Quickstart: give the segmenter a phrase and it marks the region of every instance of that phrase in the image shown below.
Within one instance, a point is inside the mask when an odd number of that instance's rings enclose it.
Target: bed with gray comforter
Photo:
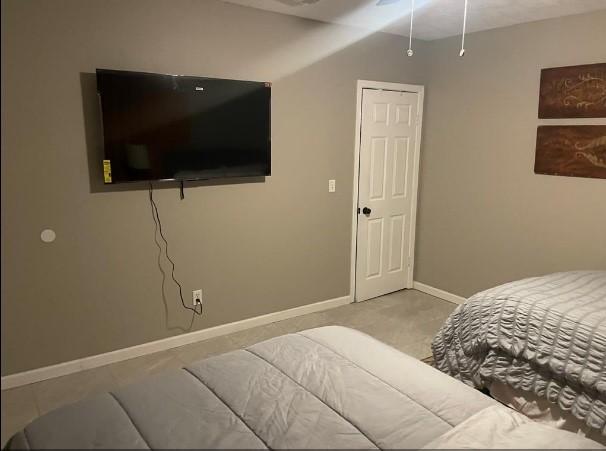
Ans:
[[[478,448],[535,445],[545,448],[596,448],[598,444],[572,434],[537,425],[472,388],[362,333],[342,327],[329,326],[279,337],[236,351],[203,360],[186,368],[151,377],[130,386],[51,412],[36,420],[11,439],[8,449],[90,448],[151,449],[183,448],[194,449],[272,449],[335,448],[344,449],[451,448],[470,445]]]
[[[502,285],[474,295],[452,313],[433,341],[432,348],[437,368],[476,388],[488,387],[495,381],[525,392],[530,392],[555,404],[564,411],[571,413],[590,427],[600,431],[603,437],[606,433],[606,271],[576,271],[531,278]]]

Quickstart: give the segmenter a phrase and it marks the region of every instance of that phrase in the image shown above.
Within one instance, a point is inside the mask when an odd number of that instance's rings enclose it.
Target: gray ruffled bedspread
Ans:
[[[502,285],[474,295],[452,313],[433,340],[432,348],[436,365],[438,369],[476,388],[488,387],[495,380],[520,390],[531,392],[552,402],[606,435],[606,271],[576,271],[526,279]]]

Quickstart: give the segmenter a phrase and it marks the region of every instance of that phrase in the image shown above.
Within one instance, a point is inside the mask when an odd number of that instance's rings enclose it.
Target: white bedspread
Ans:
[[[427,445],[423,449],[565,449],[603,449],[600,445],[593,441],[581,436],[536,423],[523,415],[501,406],[494,406],[482,410]]]
[[[436,366],[442,371],[478,388],[488,387],[495,380],[520,390],[531,392],[556,404],[562,409],[570,412],[577,418],[606,435],[606,271],[576,271],[531,278],[502,285],[474,295],[456,309],[439,331],[432,344]]]
[[[557,442],[559,448],[599,447],[599,445],[564,431],[549,430],[522,417],[476,390],[405,354],[357,331],[336,326],[328,326],[274,338],[243,349],[212,357],[190,365],[186,368],[152,376],[133,384],[48,413],[34,421],[13,437],[5,449],[390,449],[418,449],[433,442],[468,447],[483,443],[500,447],[517,446],[546,448]],[[493,437],[485,437],[491,431],[499,432]],[[467,421],[475,417],[479,424]],[[526,441],[519,434],[530,436]],[[555,443],[552,434],[560,437]]]

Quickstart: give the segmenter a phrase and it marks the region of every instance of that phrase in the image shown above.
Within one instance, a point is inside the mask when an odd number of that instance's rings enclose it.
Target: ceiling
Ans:
[[[407,36],[409,29],[411,0],[401,0],[381,6],[376,6],[377,0],[223,0],[230,3],[326,22],[352,26],[373,31],[380,31]],[[471,32],[492,29],[522,23],[588,12],[606,8],[606,0],[469,0],[467,31]],[[461,34],[464,0],[415,0],[414,26],[413,37],[421,39],[432,40]]]

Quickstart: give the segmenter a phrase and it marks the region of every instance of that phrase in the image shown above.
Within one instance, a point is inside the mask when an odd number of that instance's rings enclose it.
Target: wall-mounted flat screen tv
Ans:
[[[104,170],[106,183],[165,180],[197,180],[230,177],[263,176],[271,175],[271,87],[269,83],[96,69],[97,88],[101,106],[104,143]]]

